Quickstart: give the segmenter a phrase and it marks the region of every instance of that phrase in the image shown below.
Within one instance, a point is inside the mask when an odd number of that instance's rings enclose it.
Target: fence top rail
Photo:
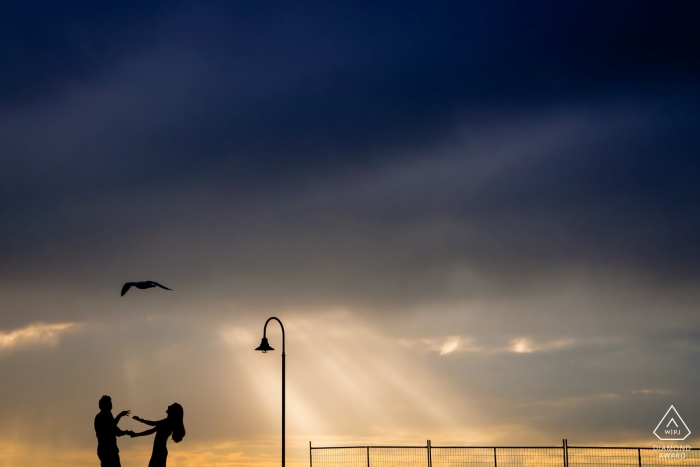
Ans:
[[[562,445],[556,446],[441,446],[431,445],[431,448],[448,449],[527,449],[562,449]],[[416,446],[402,446],[370,445],[365,445],[361,446],[312,446],[311,450],[322,449],[355,449],[362,448],[360,449],[372,448],[395,449],[426,449],[428,445]]]
[[[448,449],[562,449],[562,445],[556,446],[443,446],[431,445],[431,448]]]
[[[399,448],[404,449],[402,448],[411,449],[426,449],[427,445],[417,446],[396,446],[374,445],[365,445],[361,446],[312,446],[311,448],[312,450],[321,449],[356,449],[379,448],[383,448],[385,449],[390,448],[394,449]]]
[[[555,446],[445,446],[431,445],[431,449],[563,449],[563,445]],[[393,449],[426,449],[428,445],[417,446],[362,445],[364,446],[312,446],[309,448],[313,450],[344,449],[366,449],[370,448]],[[652,450],[658,450],[658,448],[651,447],[609,446],[576,446],[568,445],[567,449],[593,449],[616,450],[642,450],[647,451]],[[695,451],[700,450],[698,447],[692,447],[684,448],[688,445],[678,445],[683,451],[690,450]],[[675,444],[668,447],[676,446]]]
[[[631,450],[658,450],[657,448],[651,447],[628,447],[622,446],[618,447],[612,446],[575,446],[567,445],[568,449],[606,449]],[[688,447],[688,449],[684,449],[688,445],[673,444],[675,445],[663,445],[667,447],[679,446],[684,448],[678,450],[700,450],[700,448],[694,447]],[[665,449],[668,450],[674,450],[672,449]]]

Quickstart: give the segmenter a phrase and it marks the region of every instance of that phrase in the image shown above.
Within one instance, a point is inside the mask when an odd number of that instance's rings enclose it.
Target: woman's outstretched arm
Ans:
[[[142,423],[146,424],[150,426],[156,426],[158,422],[154,421],[146,420],[141,418],[137,416],[133,416],[132,418]]]
[[[133,437],[146,436],[155,433],[157,430],[157,428],[153,428],[143,432],[130,434],[130,435],[133,439]]]

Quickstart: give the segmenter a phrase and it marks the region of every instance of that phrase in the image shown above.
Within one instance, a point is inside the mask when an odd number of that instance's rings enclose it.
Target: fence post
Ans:
[[[309,453],[310,467],[312,467],[312,444],[310,440],[309,445]]]
[[[568,467],[568,441],[567,439],[563,439],[563,461],[564,467]]]
[[[431,442],[430,440],[427,440],[427,449],[428,463],[428,467],[432,467],[432,463]]]
[[[638,452],[638,466],[641,467],[642,467],[641,455],[641,451],[640,448],[637,448]]]
[[[495,447],[493,448],[494,452],[494,467],[497,467],[497,457],[496,452],[497,448]]]
[[[367,467],[370,467],[370,448],[368,445],[367,450]]]

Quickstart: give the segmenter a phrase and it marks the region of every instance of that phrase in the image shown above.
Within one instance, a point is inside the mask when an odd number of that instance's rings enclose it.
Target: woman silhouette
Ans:
[[[146,431],[139,433],[133,433],[132,437],[144,436],[156,433],[154,441],[152,455],[147,467],[166,467],[168,451],[166,446],[168,437],[172,434],[173,441],[177,443],[181,441],[185,435],[185,428],[183,422],[184,411],[181,405],[177,403],[172,403],[165,412],[169,415],[165,419],[157,421],[152,421],[143,419],[137,416],[131,418],[140,422],[155,427]]]

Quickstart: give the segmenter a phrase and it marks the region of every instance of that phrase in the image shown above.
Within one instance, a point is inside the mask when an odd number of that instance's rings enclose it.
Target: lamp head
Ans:
[[[267,353],[267,351],[275,350],[269,344],[267,338],[263,337],[261,341],[261,343],[259,347],[254,350],[258,351],[262,351],[263,353]]]

